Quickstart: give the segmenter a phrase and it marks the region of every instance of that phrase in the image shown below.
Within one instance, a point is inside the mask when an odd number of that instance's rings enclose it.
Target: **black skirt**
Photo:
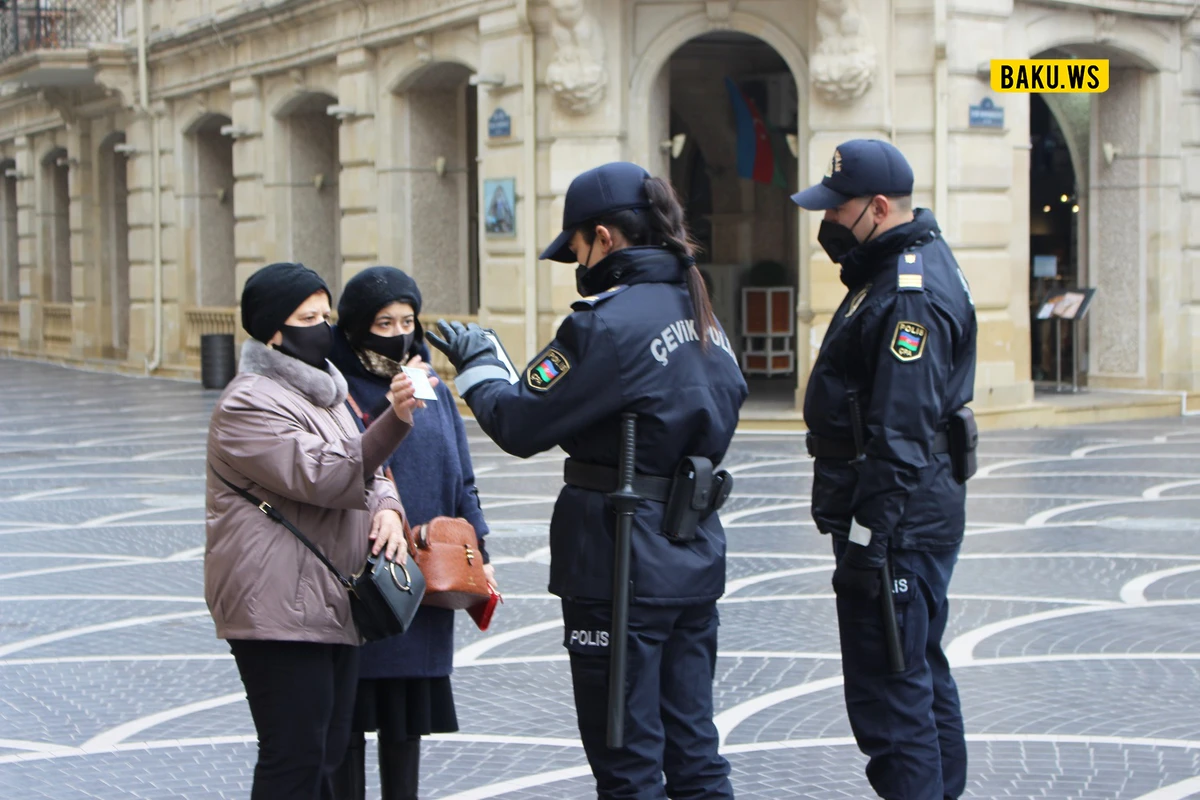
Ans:
[[[450,733],[459,731],[449,676],[432,678],[396,678],[364,679],[359,681],[352,727],[355,732],[379,731],[388,738],[394,740],[438,733]]]

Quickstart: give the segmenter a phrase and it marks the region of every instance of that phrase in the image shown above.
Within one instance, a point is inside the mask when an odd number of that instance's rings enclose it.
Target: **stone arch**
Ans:
[[[327,113],[328,106],[338,103],[336,96],[320,90],[298,89],[289,91],[276,103],[272,114],[278,134],[273,155],[276,167],[273,178],[263,185],[276,190],[281,219],[286,220],[286,260],[301,262],[319,273],[335,293],[340,288],[342,259],[340,242],[341,212],[339,193],[340,162],[339,121]]]
[[[130,279],[127,164],[129,158],[116,147],[126,141],[125,132],[118,130],[111,132],[101,140],[96,150],[96,185],[98,189],[98,235],[95,240],[99,246],[93,265],[99,272],[101,327],[100,346],[105,357],[124,359],[129,347]]]
[[[0,286],[0,301],[14,303],[19,301],[19,253],[17,193],[17,180],[15,175],[9,176],[9,170],[15,173],[16,163],[14,158],[6,158],[0,161],[0,240],[0,259],[3,259],[3,282]]]
[[[183,290],[190,303],[200,307],[230,307],[236,304],[234,235],[235,231],[233,140],[220,132],[223,126],[232,124],[230,117],[222,113],[207,111],[196,115],[184,128],[182,182],[184,189],[181,197],[183,245],[184,283]]]
[[[387,85],[392,88],[385,123],[388,145],[379,157],[390,165],[380,168],[380,213],[398,221],[380,252],[390,252],[397,266],[410,272],[421,286],[425,308],[435,313],[475,314],[479,303],[479,249],[478,92],[470,83],[473,67],[460,58],[431,61],[403,71]]]
[[[458,85],[457,77],[463,79],[477,71],[477,66],[460,58],[449,58],[409,65],[391,80],[388,91],[392,94],[402,94],[415,87],[431,89],[442,83],[448,88]]]
[[[1178,34],[1165,23],[1145,22],[1118,15],[1120,22],[1100,30],[1102,15],[1060,13],[1037,16],[1025,25],[1025,40],[1029,57],[1104,58],[1110,62],[1110,91],[1091,96],[1087,127],[1069,140],[1079,191],[1081,215],[1078,225],[1081,282],[1098,290],[1086,322],[1079,330],[1082,371],[1088,385],[1104,385],[1105,381],[1121,382],[1160,373],[1161,343],[1150,333],[1148,318],[1153,280],[1159,261],[1148,241],[1148,220],[1168,211],[1157,208],[1164,198],[1150,189],[1148,158],[1162,157],[1171,139],[1153,125],[1128,124],[1128,120],[1162,113],[1163,83],[1156,75],[1180,70]],[[1131,157],[1109,163],[1104,154],[1106,142]],[[1066,121],[1054,103],[1048,103],[1062,126]]]
[[[707,33],[728,30],[750,35],[766,43],[782,57],[791,72],[797,87],[809,86],[807,56],[796,41],[772,22],[747,12],[735,11],[729,15],[728,22],[716,26],[705,12],[697,12],[672,24],[650,42],[637,60],[630,77],[629,109],[648,108],[657,79],[675,52],[686,43]],[[655,154],[651,124],[631,125],[629,158],[634,162],[648,164],[654,160]],[[807,98],[804,92],[799,92],[800,149],[803,153],[807,145]],[[801,158],[800,167],[802,178],[803,162]]]
[[[1022,34],[1030,58],[1042,52],[1060,50],[1082,58],[1111,58],[1126,66],[1136,66],[1149,71],[1176,71],[1180,69],[1178,40],[1172,41],[1164,23],[1147,23],[1119,14],[1120,22],[1102,34],[1093,33],[1097,27],[1096,15],[1085,12],[1071,12],[1056,9],[1027,20]]]
[[[40,158],[41,172],[40,213],[41,217],[42,297],[45,302],[56,303],[68,303],[72,301],[71,280],[72,265],[70,247],[70,198],[69,159],[67,150],[63,147],[52,147]]]

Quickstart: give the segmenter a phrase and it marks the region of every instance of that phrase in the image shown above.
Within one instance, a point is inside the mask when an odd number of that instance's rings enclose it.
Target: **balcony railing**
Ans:
[[[193,307],[185,309],[185,359],[190,366],[200,365],[201,345],[201,336],[208,334],[235,334],[237,309],[232,307]]]
[[[7,0],[0,11],[0,59],[41,49],[62,49],[83,48],[93,44],[111,42],[123,36],[122,3],[118,0]]]

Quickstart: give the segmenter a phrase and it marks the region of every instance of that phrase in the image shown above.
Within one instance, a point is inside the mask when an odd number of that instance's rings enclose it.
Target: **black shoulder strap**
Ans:
[[[271,519],[281,524],[293,534],[321,561],[341,584],[348,589],[352,587],[352,582],[339,571],[313,543],[278,512],[275,508],[225,479],[210,463],[209,467],[222,482],[255,506]]]

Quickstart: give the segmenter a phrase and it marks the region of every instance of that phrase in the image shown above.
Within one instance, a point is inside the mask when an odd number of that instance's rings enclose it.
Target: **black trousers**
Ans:
[[[964,792],[967,776],[967,752],[959,694],[941,643],[949,615],[948,589],[959,549],[936,552],[892,550],[894,599],[907,670],[893,675],[888,669],[880,603],[855,597],[837,597],[837,606],[845,682],[844,691],[849,720],[860,749],[869,759],[865,773],[876,792],[887,800],[954,800]],[[835,558],[841,559],[848,544],[834,539]]]
[[[581,738],[597,784],[597,797],[601,800],[733,800],[729,764],[718,752],[718,733],[713,721],[713,685],[717,649],[718,615],[715,601],[686,607],[659,607],[636,605],[630,606],[626,682],[625,740],[623,749],[611,750],[607,747],[607,723],[611,605],[563,601],[565,646],[569,649],[576,708]]]
[[[359,651],[355,646],[300,642],[233,640],[229,643],[245,687],[258,738],[259,750],[250,800],[333,800],[332,774],[343,760],[349,738],[357,679]]]

